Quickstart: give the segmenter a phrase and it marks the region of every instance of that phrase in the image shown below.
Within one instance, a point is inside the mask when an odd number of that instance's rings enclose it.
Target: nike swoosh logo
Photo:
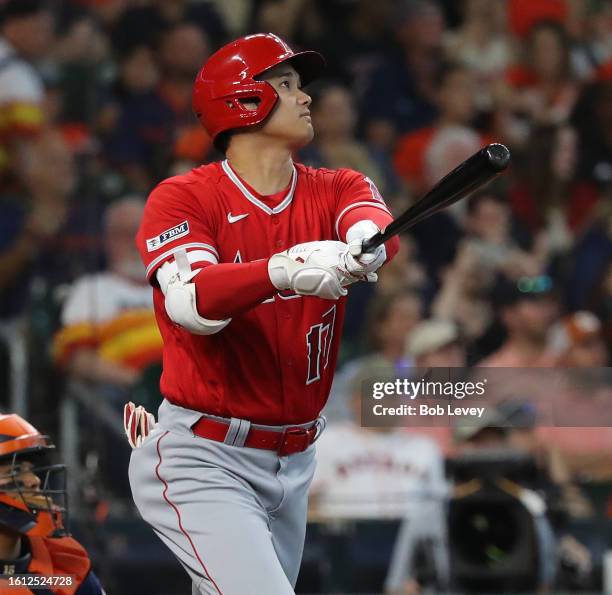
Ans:
[[[245,218],[249,215],[248,213],[235,216],[234,216],[230,213],[228,213],[227,217],[229,224],[234,223],[241,220]]]

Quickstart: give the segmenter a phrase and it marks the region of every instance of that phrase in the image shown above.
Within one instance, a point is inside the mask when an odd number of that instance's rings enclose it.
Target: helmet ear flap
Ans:
[[[202,125],[215,136],[222,130],[215,131],[215,123],[222,121],[224,130],[233,129],[246,128],[260,124],[265,120],[272,111],[278,100],[278,95],[276,91],[269,83],[262,81],[255,81],[238,85],[231,81],[207,81],[206,93],[194,93],[194,110]]]

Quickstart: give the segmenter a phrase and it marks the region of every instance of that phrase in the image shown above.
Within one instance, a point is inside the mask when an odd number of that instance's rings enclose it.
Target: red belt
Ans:
[[[284,456],[304,451],[314,442],[318,430],[316,422],[309,428],[289,427],[282,431],[266,430],[252,427],[250,428],[243,446],[247,447],[277,451],[279,456]],[[224,443],[230,425],[225,422],[203,417],[191,427],[194,434],[200,437]]]

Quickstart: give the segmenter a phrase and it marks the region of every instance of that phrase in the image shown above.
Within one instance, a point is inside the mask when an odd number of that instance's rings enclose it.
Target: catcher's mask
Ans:
[[[43,435],[30,424],[16,414],[2,414],[0,418],[0,527],[32,536],[55,537],[63,536],[68,534],[64,526],[64,520],[67,516],[66,466],[62,464],[50,464],[48,458],[50,453],[55,447],[49,440],[48,436]]]

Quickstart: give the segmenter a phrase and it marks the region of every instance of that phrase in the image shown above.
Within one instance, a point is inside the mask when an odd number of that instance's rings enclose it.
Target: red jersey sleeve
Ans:
[[[394,219],[378,189],[372,180],[366,176],[350,169],[339,169],[334,177],[334,195],[336,200],[334,217],[336,236],[344,242],[347,230],[356,220],[372,219],[382,230]],[[354,218],[356,208],[360,210],[358,218]],[[382,227],[377,221],[382,214]],[[352,221],[348,226],[347,221]]]
[[[341,241],[346,241],[346,233],[351,226],[359,221],[367,219],[372,220],[382,231],[392,222],[393,217],[377,187],[371,179],[358,172],[347,169],[342,169],[337,172],[334,180],[336,201],[335,210],[335,233]],[[395,237],[385,243],[387,251],[387,260],[391,259],[397,251],[399,246],[399,239]]]
[[[136,237],[136,243],[146,269],[147,278],[151,282],[158,267],[170,260],[175,253],[182,250],[186,250],[188,259],[191,264],[218,264],[218,254],[213,227],[212,213],[207,213],[202,205],[186,186],[171,179],[158,185],[149,196],[139,230]]]
[[[251,263],[231,264],[227,263],[218,265],[219,257],[215,238],[213,213],[192,194],[186,185],[171,179],[157,186],[148,198],[142,222],[136,237],[136,243],[146,268],[147,277],[153,285],[156,270],[180,251],[185,251],[192,268],[198,266],[203,269],[195,278],[198,313],[213,320],[224,319],[256,305],[277,291],[270,281],[267,269],[267,259]]]

